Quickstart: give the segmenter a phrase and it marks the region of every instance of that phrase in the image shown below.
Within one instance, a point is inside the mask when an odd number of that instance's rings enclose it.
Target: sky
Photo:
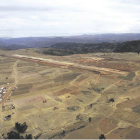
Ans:
[[[40,36],[64,36],[84,34],[90,34],[113,33],[140,33],[140,0],[0,0],[0,37],[17,37]]]

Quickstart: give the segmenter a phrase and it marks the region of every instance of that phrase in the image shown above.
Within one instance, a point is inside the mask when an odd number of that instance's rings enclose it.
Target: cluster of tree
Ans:
[[[40,53],[52,55],[65,56],[65,55],[78,54],[92,53],[97,52],[103,52],[107,53],[108,52],[135,52],[140,53],[140,41],[129,41],[131,42],[115,43],[102,43],[92,44],[72,43],[59,43],[46,48],[42,48],[38,50],[36,50]]]
[[[25,121],[23,124],[17,122],[16,124],[15,122],[15,129],[20,133],[24,133],[26,130],[28,126],[27,125]]]
[[[12,131],[11,131],[7,133],[7,137],[4,139],[32,139],[33,138],[31,134],[26,134],[25,137],[20,134],[20,133],[24,133],[26,130],[28,126],[27,127],[26,123],[21,124],[17,122],[16,124],[15,122],[15,128],[17,131],[18,132]],[[99,140],[103,140],[104,139],[105,140],[106,138],[104,134],[102,134],[99,136]],[[66,131],[65,133],[64,129],[60,134],[61,136],[65,136]],[[89,118],[89,121],[91,121],[91,118]]]
[[[26,134],[25,137],[20,134],[23,133],[27,130],[28,127],[25,121],[23,124],[17,122],[16,124],[15,122],[15,126],[16,132],[15,131],[11,131],[7,133],[7,135],[6,139],[32,139],[32,134]]]
[[[105,140],[107,138],[103,135],[105,134],[101,134],[99,137],[99,140]]]
[[[37,51],[44,54],[55,55],[62,56],[74,54],[82,54],[96,52],[112,52],[113,49],[114,51],[114,49],[116,45],[117,44],[112,45],[111,43],[107,43],[93,44],[89,44],[73,43],[60,43],[56,44],[52,46],[45,48],[40,49]]]
[[[131,42],[126,42],[122,43],[115,48],[114,52],[135,52],[139,53],[140,51],[140,41],[129,41]]]
[[[19,132],[11,131],[7,133],[7,138],[5,139],[32,139],[32,135],[30,134],[26,134],[26,136],[25,137],[21,136]]]

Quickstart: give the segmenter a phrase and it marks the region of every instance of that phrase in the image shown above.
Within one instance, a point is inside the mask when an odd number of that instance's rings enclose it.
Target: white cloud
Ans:
[[[67,35],[78,34],[89,33],[111,33],[136,32],[140,32],[140,1],[138,0],[0,0],[0,36],[44,36]]]

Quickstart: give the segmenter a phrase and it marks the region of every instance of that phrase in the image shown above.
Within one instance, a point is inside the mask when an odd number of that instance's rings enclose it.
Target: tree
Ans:
[[[89,116],[88,121],[91,122],[92,120],[91,116],[90,118]]]
[[[111,103],[115,102],[114,98],[112,98],[108,100],[110,101],[108,102],[113,102]]]
[[[22,136],[21,136],[19,132],[9,131],[11,132],[7,133],[7,138],[5,139],[32,139],[32,134],[26,134],[25,138]]]
[[[66,131],[65,133],[64,129],[61,133],[62,136],[65,136]]]
[[[105,140],[106,139],[104,135],[105,134],[101,134],[99,137],[100,140],[104,139]]]
[[[5,139],[20,139],[21,137],[19,133],[12,131],[8,133],[7,134],[7,138]]]
[[[32,139],[32,135],[30,134],[27,135],[26,133],[25,139]]]
[[[15,129],[20,133],[24,133],[26,130],[28,126],[27,126],[25,121],[23,124],[21,124],[17,122],[16,124],[15,122]]]
[[[17,122],[16,124],[15,122],[15,129],[19,132],[11,131],[7,133],[7,137],[5,138],[3,133],[3,138],[6,139],[32,139],[33,135],[32,137],[32,134],[26,134],[26,136],[24,137],[20,135],[20,133],[24,133],[26,130],[28,126],[27,126],[25,121],[23,124],[21,124]]]

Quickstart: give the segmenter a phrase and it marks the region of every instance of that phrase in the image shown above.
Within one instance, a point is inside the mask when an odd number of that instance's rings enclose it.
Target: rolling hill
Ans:
[[[96,35],[85,35],[62,37],[33,37],[15,38],[0,38],[0,48],[4,48],[13,50],[18,49],[34,48],[38,48],[49,47],[55,44],[62,43],[73,43],[90,44],[97,44],[105,42],[110,43],[118,43],[122,42],[131,41],[140,40],[140,34],[98,34]]]

